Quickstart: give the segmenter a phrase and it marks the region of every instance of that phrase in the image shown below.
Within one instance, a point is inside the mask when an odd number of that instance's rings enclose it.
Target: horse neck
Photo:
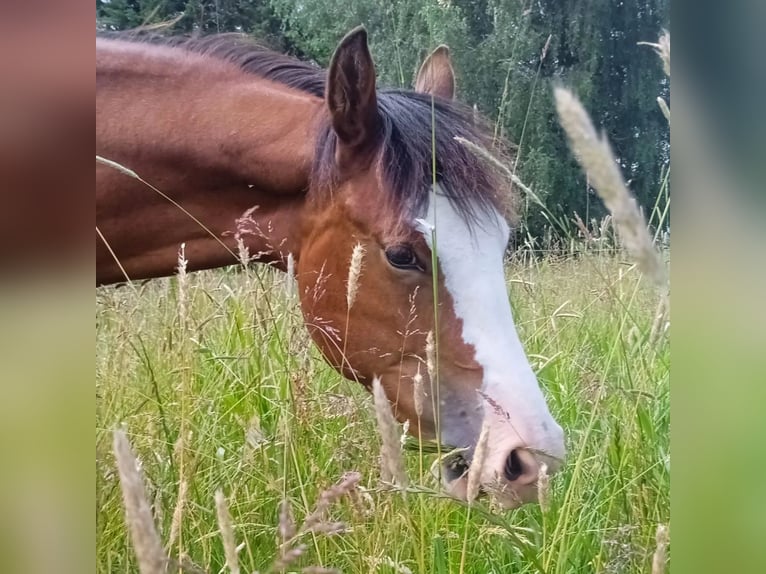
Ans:
[[[129,71],[107,66],[97,79],[97,154],[128,167],[173,201],[106,165],[97,166],[97,225],[105,241],[99,241],[97,256],[98,282],[123,281],[125,273],[132,279],[169,275],[175,272],[180,244],[184,243],[189,270],[212,268],[233,263],[245,247],[251,259],[284,265],[288,252],[298,256],[305,198],[314,151],[316,119],[322,111],[322,100],[247,74],[224,74],[208,76],[182,62],[162,76],[152,67],[142,76],[133,62]]]

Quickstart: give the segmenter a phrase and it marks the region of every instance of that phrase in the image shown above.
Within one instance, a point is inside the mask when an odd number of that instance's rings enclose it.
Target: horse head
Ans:
[[[297,275],[303,312],[312,337],[328,361],[346,376],[368,386],[378,376],[398,420],[409,421],[409,433],[463,450],[442,472],[449,491],[461,498],[467,495],[467,470],[474,462],[477,444],[484,430],[487,443],[479,475],[482,488],[495,492],[509,506],[535,498],[537,479],[543,464],[552,472],[560,465],[565,453],[563,431],[551,415],[516,331],[507,292],[503,263],[510,230],[504,214],[508,188],[490,166],[455,138],[464,138],[480,145],[489,144],[489,135],[473,111],[454,102],[455,79],[447,48],[441,45],[423,62],[415,82],[416,90],[377,90],[375,69],[362,27],[347,34],[335,51],[326,79],[325,110],[319,130],[309,192],[310,214],[304,223]]]

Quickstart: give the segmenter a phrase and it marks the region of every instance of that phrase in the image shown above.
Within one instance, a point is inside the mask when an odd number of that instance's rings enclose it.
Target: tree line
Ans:
[[[653,50],[640,42],[655,42],[663,29],[669,27],[669,0],[417,0],[382,2],[378,0],[101,0],[96,0],[96,23],[99,30],[124,30],[164,21],[166,33],[199,34],[236,31],[250,34],[273,48],[326,66],[339,39],[353,27],[364,23],[370,34],[370,45],[382,85],[410,87],[416,67],[428,51],[442,42],[450,46],[457,75],[458,99],[476,107],[493,123],[496,135],[513,144],[515,173],[534,191],[545,207],[527,203],[522,210],[521,233],[535,239],[547,231],[571,236],[576,213],[583,221],[599,220],[607,213],[572,157],[556,119],[551,88],[557,82],[571,87],[609,138],[629,186],[647,212],[654,206],[660,193],[666,194],[670,139],[669,125],[656,104],[657,96],[669,99],[669,83]]]

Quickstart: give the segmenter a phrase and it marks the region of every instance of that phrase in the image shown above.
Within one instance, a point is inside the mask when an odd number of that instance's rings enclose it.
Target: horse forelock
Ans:
[[[490,211],[498,211],[510,219],[514,217],[511,187],[496,169],[457,139],[461,138],[486,149],[492,149],[492,138],[482,120],[476,117],[473,110],[461,104],[404,89],[380,89],[377,95],[380,119],[380,130],[376,153],[382,189],[401,218],[409,220],[422,216],[427,206],[429,195],[435,183],[469,224],[480,223]],[[332,193],[339,179],[335,156],[338,139],[326,117],[319,129],[312,173],[311,193],[321,199]]]

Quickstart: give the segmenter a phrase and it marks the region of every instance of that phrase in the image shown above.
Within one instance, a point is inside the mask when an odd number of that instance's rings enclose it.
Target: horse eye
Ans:
[[[386,257],[389,263],[394,267],[401,269],[414,269],[423,270],[411,247],[407,245],[396,245],[385,250]]]

